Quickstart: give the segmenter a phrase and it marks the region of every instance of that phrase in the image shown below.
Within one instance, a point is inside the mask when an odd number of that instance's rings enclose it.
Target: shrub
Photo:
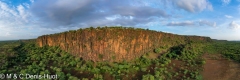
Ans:
[[[160,48],[157,48],[155,49],[154,50],[155,53],[160,53]]]
[[[150,74],[147,74],[142,76],[142,80],[155,80],[154,76]]]

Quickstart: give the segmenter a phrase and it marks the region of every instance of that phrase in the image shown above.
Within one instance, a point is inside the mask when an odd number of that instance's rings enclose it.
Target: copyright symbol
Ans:
[[[0,79],[4,79],[5,77],[5,75],[4,74],[0,74]]]

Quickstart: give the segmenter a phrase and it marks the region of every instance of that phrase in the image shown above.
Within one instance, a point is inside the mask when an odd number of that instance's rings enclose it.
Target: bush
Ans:
[[[154,50],[155,53],[160,53],[160,48],[157,48],[155,49]]]
[[[142,76],[142,80],[155,80],[155,77],[154,76],[150,74],[147,74]]]

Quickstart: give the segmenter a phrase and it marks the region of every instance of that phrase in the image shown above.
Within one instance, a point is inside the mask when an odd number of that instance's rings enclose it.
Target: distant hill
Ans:
[[[237,41],[230,41],[233,42],[240,42],[240,40],[235,40]]]
[[[114,27],[101,27],[95,28],[91,27],[89,28],[74,30],[72,30],[65,32],[47,35],[44,35],[37,38],[37,43],[40,47],[45,46],[58,46],[62,49],[72,54],[73,55],[81,57],[86,60],[99,61],[121,61],[126,60],[128,61],[140,56],[146,53],[153,52],[155,48],[162,47],[168,47],[175,46],[183,44],[187,44],[191,42],[197,42],[202,43],[209,42],[213,41],[208,37],[194,36],[186,36],[173,34],[169,33],[159,32],[151,30],[146,30],[138,28]]]
[[[0,42],[22,42],[20,41],[24,42],[31,41],[35,41],[37,39],[20,39],[18,40],[0,40]]]
[[[20,40],[18,40],[0,40],[0,42],[16,42]]]

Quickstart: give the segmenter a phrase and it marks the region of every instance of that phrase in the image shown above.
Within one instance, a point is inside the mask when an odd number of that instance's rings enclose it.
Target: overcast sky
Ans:
[[[39,36],[46,34],[50,34],[75,29],[84,28],[92,26],[94,27],[99,26],[129,26],[134,27],[154,30],[183,35],[191,35],[208,36],[214,39],[235,40],[240,40],[240,0],[0,0],[0,40],[25,39],[36,38]]]

